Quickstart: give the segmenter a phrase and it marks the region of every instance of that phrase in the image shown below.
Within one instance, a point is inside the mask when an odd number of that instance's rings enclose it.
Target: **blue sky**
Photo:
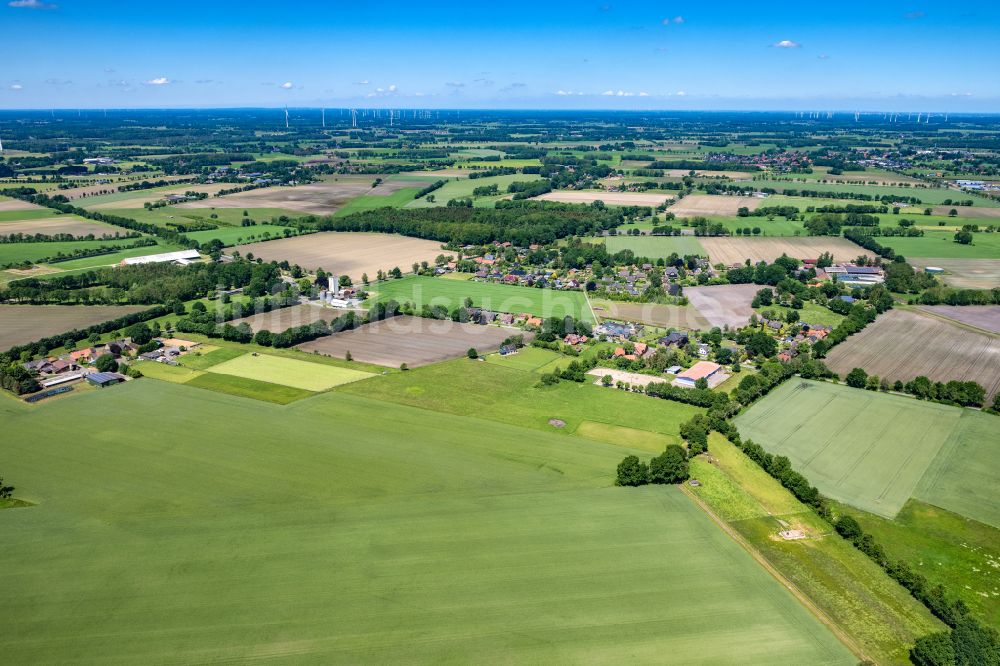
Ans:
[[[0,108],[74,108],[260,106],[361,106],[406,108],[837,109],[1000,111],[1000,3],[976,1],[960,3],[879,1],[801,2],[617,2],[613,0],[536,2],[358,2],[291,0],[284,2],[17,0],[0,0]]]

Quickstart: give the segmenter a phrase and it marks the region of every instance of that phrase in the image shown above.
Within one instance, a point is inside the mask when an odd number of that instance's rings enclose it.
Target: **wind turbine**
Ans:
[[[289,129],[289,115],[287,106],[285,106],[284,110],[286,129]]]
[[[356,109],[351,109],[351,117],[352,127],[355,128],[357,127],[357,113]]]
[[[322,127],[325,128],[325,108],[323,108],[322,110],[321,108]]]

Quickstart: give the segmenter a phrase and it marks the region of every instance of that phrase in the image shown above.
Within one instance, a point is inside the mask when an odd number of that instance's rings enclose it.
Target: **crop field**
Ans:
[[[947,272],[939,276],[942,281],[951,286],[972,289],[989,289],[1000,285],[1000,259],[969,259],[939,258],[911,258],[907,257],[908,262],[917,267],[924,268],[928,266],[935,266],[943,269]]]
[[[1000,334],[1000,307],[994,306],[959,306],[938,305],[934,306],[920,306],[921,310],[987,331]]]
[[[632,250],[637,257],[646,257],[651,259],[666,258],[675,253],[679,256],[692,255],[707,256],[707,253],[697,237],[691,236],[635,236],[620,235],[604,237],[606,247],[609,253],[614,253],[624,250]]]
[[[39,210],[41,207],[34,204],[11,198],[4,197],[0,197],[0,212],[23,211]]]
[[[638,303],[606,300],[600,299],[592,299],[591,304],[596,315],[602,320],[607,319],[641,323],[648,326],[694,330],[706,329],[711,328],[711,324],[701,314],[697,309],[691,306],[683,306],[649,303]]]
[[[242,323],[248,323],[253,331],[267,330],[273,333],[279,333],[291,328],[313,323],[320,320],[328,322],[344,314],[346,310],[337,309],[311,305],[295,305],[293,306],[250,315],[232,321],[230,325],[237,326]]]
[[[221,208],[278,208],[318,215],[332,214],[352,199],[370,193],[376,176],[346,176],[342,175],[333,179],[291,187],[270,187],[180,204],[175,207],[181,210],[188,209]],[[384,188],[387,194],[397,188],[385,183],[378,187]]]
[[[474,306],[497,312],[520,314],[525,313],[545,318],[571,316],[593,322],[593,316],[583,291],[561,291],[473,281],[447,280],[422,276],[414,276],[398,280],[391,280],[371,285],[371,290],[377,292],[375,299],[381,302],[395,300],[400,303],[411,302],[417,307],[441,305],[450,310],[461,306],[466,298],[471,298]]]
[[[211,366],[211,373],[229,375],[311,391],[323,391],[338,385],[372,377],[371,373],[266,354],[246,354]]]
[[[506,195],[508,186],[514,182],[529,182],[540,180],[541,176],[534,174],[509,174],[511,175],[492,176],[474,179],[464,178],[450,178],[443,175],[439,177],[429,179],[428,184],[440,179],[449,179],[445,185],[431,193],[435,197],[433,202],[427,201],[427,195],[419,199],[412,200],[406,204],[406,208],[445,206],[450,199],[473,198],[473,189],[480,187],[487,187],[494,184],[498,187],[499,195],[495,197],[474,198],[474,203],[482,199],[494,201],[501,195]]]
[[[983,203],[973,207],[937,206],[932,207],[933,215],[946,216],[953,208],[957,210],[959,218],[971,218],[975,220],[982,220],[984,224],[988,224],[995,223],[1000,216],[1000,208],[996,207],[996,203],[988,204]],[[965,193],[961,193],[960,198],[966,198]],[[922,208],[917,211],[922,213]]]
[[[713,264],[722,263],[727,265],[742,264],[748,259],[753,263],[764,261],[770,263],[784,254],[796,259],[816,259],[824,252],[831,252],[835,261],[848,261],[863,255],[871,258],[875,255],[846,239],[835,237],[790,237],[778,238],[702,237],[700,241]]]
[[[982,515],[1000,517],[1000,499],[987,497],[982,508],[974,507],[997,486],[997,471],[984,469],[976,473],[988,483],[983,487],[963,475],[998,454],[998,439],[978,439],[994,417],[977,412],[890,394],[866,391],[833,384],[797,379],[785,383],[735,420],[742,435],[761,444],[770,453],[783,455],[825,495],[877,515],[893,519],[909,498],[914,496],[955,512],[977,511],[972,517],[983,521]]]
[[[931,585],[941,584],[967,604],[975,615],[995,628],[1000,627],[1000,529],[917,500],[910,500],[893,521],[842,505],[837,507],[839,511],[853,514],[866,532],[872,534],[893,559],[902,559],[926,577]]]
[[[975,332],[952,324],[939,318],[917,312],[894,309],[879,316],[875,322],[831,350],[826,359],[829,368],[842,375],[857,367],[862,367],[870,374],[905,382],[922,375],[934,381],[963,380],[977,381],[985,388],[989,400],[1000,391],[1000,337]]]
[[[0,405],[6,427],[5,470],[18,480],[18,491],[37,506],[0,512],[6,546],[0,558],[7,619],[0,646],[12,662],[43,661],[176,663],[288,659],[326,662],[474,660],[485,651],[507,662],[581,661],[600,654],[610,660],[655,661],[667,653],[689,663],[718,663],[738,650],[742,663],[854,664],[856,660],[820,623],[675,488],[615,489],[609,476],[623,449],[589,440],[394,405],[345,394],[325,395],[285,408],[195,390],[186,385],[142,381],[29,408],[8,401]],[[148,437],[135,437],[129,420],[140,414]],[[89,418],[111,399],[117,407],[106,419]],[[71,483],[86,459],[88,484]]]
[[[355,213],[387,207],[396,208],[401,208],[412,202],[416,194],[420,191],[420,187],[406,187],[387,194],[380,187],[372,190],[364,195],[350,200],[334,214],[339,217]]]
[[[144,207],[144,203],[160,201],[170,194],[183,194],[189,191],[210,194],[210,198],[205,201],[213,200],[211,196],[221,190],[233,187],[232,183],[213,183],[207,184],[186,183],[149,189],[121,192],[117,192],[113,194],[89,196],[80,202],[83,207],[89,210],[115,210]]]
[[[746,207],[752,211],[759,207],[764,200],[756,197],[748,197],[713,195],[691,195],[685,197],[671,206],[668,210],[678,217],[715,216],[735,216],[741,207]]]
[[[1000,233],[973,233],[973,242],[969,246],[954,242],[954,232],[941,232],[927,231],[923,237],[878,237],[878,243],[893,248],[896,252],[908,258],[932,257],[966,259],[1000,259]]]
[[[599,191],[579,191],[561,190],[543,194],[534,198],[538,200],[553,201],[567,203],[576,203],[589,204],[597,201],[601,201],[608,205],[621,206],[642,206],[655,207],[673,200],[673,194]]]
[[[117,318],[130,313],[145,310],[148,306],[110,306],[12,305],[0,304],[0,351],[45,337],[77,329],[83,329],[91,325]]]
[[[322,232],[291,238],[237,246],[237,250],[244,256],[249,252],[268,261],[280,261],[285,260],[311,270],[320,267],[335,275],[347,275],[357,280],[365,273],[374,280],[378,270],[388,271],[397,266],[408,272],[413,262],[433,261],[437,255],[442,254],[441,243],[391,234],[343,232]]]
[[[0,265],[15,263],[24,261],[35,262],[61,254],[67,255],[76,250],[89,250],[107,246],[121,247],[133,243],[137,239],[119,239],[115,240],[99,240],[11,243],[0,244]],[[136,248],[143,251],[139,254],[152,254],[160,251],[155,246]],[[99,256],[87,258],[102,260],[103,264],[114,263],[114,259],[108,260],[107,255],[103,258]]]
[[[435,320],[406,316],[398,316],[305,343],[296,347],[303,351],[319,353],[343,359],[349,353],[357,361],[395,368],[406,362],[408,367],[415,367],[465,355],[470,348],[474,348],[480,353],[495,351],[504,339],[522,332],[515,329],[459,323],[448,320]]]
[[[975,201],[977,206],[996,206],[988,198],[978,195],[961,192],[952,189],[937,187],[932,188],[922,187],[904,187],[885,185],[830,183],[811,182],[807,183],[790,183],[786,185],[779,181],[769,182],[768,186],[780,191],[786,188],[794,190],[806,189],[820,192],[865,194],[870,196],[877,197],[888,195],[902,198],[917,197],[926,205],[941,204],[945,199],[960,200],[971,199]]]
[[[745,284],[735,284],[733,285],[717,285],[693,287],[686,287],[683,293],[690,303],[711,326],[722,327],[728,325],[732,328],[745,326],[754,312],[751,303],[761,285]]]
[[[33,214],[27,218],[8,220],[0,219],[0,235],[23,234],[43,234],[47,235],[70,234],[79,237],[93,234],[98,237],[104,234],[127,233],[125,229],[92,221],[85,218],[72,215],[55,215],[51,213],[46,217],[39,217]],[[43,211],[29,211],[34,213]]]

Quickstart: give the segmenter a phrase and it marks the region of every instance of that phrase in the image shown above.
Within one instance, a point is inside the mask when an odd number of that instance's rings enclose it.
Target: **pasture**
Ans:
[[[474,348],[481,354],[495,351],[506,338],[521,331],[513,329],[407,316],[398,316],[301,344],[296,348],[308,352],[316,352],[338,358],[345,358],[348,352],[355,361],[396,368],[405,362],[408,367],[415,367],[465,355],[470,348]]]
[[[784,254],[796,259],[816,259],[824,252],[831,252],[835,261],[849,261],[863,255],[872,259],[875,255],[846,239],[826,236],[827,237],[770,237],[766,238],[722,237],[702,237],[700,241],[713,264],[720,263],[727,265],[743,264],[748,258],[752,263],[763,261],[770,263]]]
[[[645,325],[661,328],[674,328],[691,330],[711,329],[711,324],[705,319],[697,309],[691,306],[684,306],[650,303],[638,303],[597,299],[591,299],[591,304],[596,315],[602,320],[608,319],[641,323]]]
[[[922,375],[934,381],[965,380],[976,381],[985,388],[989,400],[1000,391],[1000,336],[976,332],[920,312],[894,309],[879,316],[876,321],[831,350],[826,359],[827,367],[842,375],[857,367],[863,368],[870,374],[905,382]]]
[[[7,612],[0,647],[11,662],[176,663],[291,659],[316,662],[475,661],[485,653],[508,662],[579,662],[600,656],[612,661],[655,662],[667,654],[685,663],[720,663],[739,652],[741,664],[818,663],[849,666],[857,661],[798,601],[674,487],[610,488],[611,473],[623,449],[594,441],[379,402],[347,394],[326,394],[285,408],[196,390],[187,385],[142,381],[29,408],[9,401],[0,404],[6,431],[4,469],[33,508],[0,511],[5,547],[0,555],[0,575]],[[91,418],[111,401],[116,407],[100,420]],[[73,483],[85,463],[88,483]],[[134,436],[138,422],[148,436]]]
[[[45,259],[66,256],[77,250],[94,250],[105,246],[116,247],[122,247],[133,243],[138,239],[114,239],[110,240],[88,240],[20,243],[0,243],[0,265],[13,264],[25,261],[35,263]],[[158,249],[154,246],[134,248],[142,251],[138,254],[149,254],[165,251]],[[116,259],[107,259],[113,254],[86,258],[100,260],[103,264],[116,263]],[[61,261],[56,263],[70,263]]]
[[[744,207],[755,211],[765,200],[755,197],[725,196],[719,195],[689,195],[678,201],[668,208],[668,211],[674,213],[677,217],[718,216],[736,216],[739,208]]]
[[[682,257],[688,255],[709,256],[696,236],[635,236],[619,235],[604,237],[606,249],[611,254],[626,250],[630,250],[638,257],[645,257],[651,259],[667,258],[674,253]]]
[[[974,518],[993,516],[994,522],[1000,518],[1000,501],[992,491],[998,482],[996,471],[986,469],[976,472],[987,485],[972,482],[964,475],[998,454],[998,438],[978,438],[996,417],[968,410],[891,394],[866,391],[829,383],[791,379],[739,416],[735,421],[743,437],[753,439],[771,453],[783,455],[825,495],[877,515],[892,519],[912,496],[960,513],[975,510]]]
[[[448,181],[445,185],[431,193],[434,197],[433,203],[427,200],[427,195],[418,199],[412,199],[406,204],[406,208],[414,208],[444,206],[452,199],[473,198],[474,203],[496,201],[500,196],[507,195],[507,187],[514,182],[529,182],[540,180],[541,176],[534,174],[513,174],[509,175],[493,176],[473,179],[465,178],[449,178],[445,176],[429,179],[428,184],[444,178]],[[473,190],[479,187],[486,187],[497,184],[499,195],[489,197],[474,197]]]
[[[233,376],[310,391],[323,391],[339,385],[372,377],[371,373],[340,367],[266,354],[254,354],[248,353],[211,366],[211,373]]]
[[[977,259],[1000,259],[1000,233],[973,233],[973,242],[969,246],[954,242],[954,232],[943,232],[925,231],[925,235],[921,237],[880,237],[876,240],[881,244],[891,248],[905,257],[922,258]]]
[[[0,351],[46,337],[76,329],[81,329],[131,313],[148,309],[148,306],[104,306],[16,305],[0,304]]]
[[[590,191],[560,190],[542,194],[534,199],[539,200],[579,204],[591,204],[596,201],[601,201],[607,205],[616,206],[637,206],[656,207],[669,202],[673,199],[673,194],[657,193],[617,192],[607,191]]]
[[[371,284],[370,289],[376,293],[376,300],[382,302],[394,300],[400,303],[411,302],[417,307],[440,305],[446,307],[449,311],[462,305],[466,298],[471,298],[474,306],[492,311],[517,314],[524,313],[546,318],[568,316],[593,322],[593,316],[583,291],[560,291],[473,281],[448,280],[419,276]]]
[[[757,291],[761,289],[761,285],[745,284],[735,284],[731,285],[715,285],[684,288],[683,294],[706,321],[712,326],[723,327],[727,325],[732,328],[746,326],[754,312],[751,303]]]
[[[392,234],[343,232],[323,232],[301,236],[238,246],[233,248],[245,256],[248,252],[269,262],[286,260],[310,270],[321,268],[334,275],[347,275],[356,281],[365,273],[374,280],[378,270],[388,271],[397,266],[408,272],[413,262],[432,261],[442,252],[441,243]]]

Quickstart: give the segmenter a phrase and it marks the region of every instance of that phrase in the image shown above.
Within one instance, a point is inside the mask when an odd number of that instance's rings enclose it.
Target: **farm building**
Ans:
[[[121,265],[134,265],[154,263],[162,263],[173,262],[185,264],[200,260],[200,254],[195,250],[184,250],[180,251],[140,256],[123,259]]]
[[[125,376],[118,373],[110,372],[99,372],[97,373],[92,373],[86,376],[86,380],[93,385],[102,388],[123,382],[125,381]]]
[[[724,374],[722,366],[713,362],[705,361],[699,361],[686,370],[679,373],[673,381],[674,385],[685,388],[694,388],[696,383],[700,379],[705,379],[711,383],[713,379],[719,378]]]

